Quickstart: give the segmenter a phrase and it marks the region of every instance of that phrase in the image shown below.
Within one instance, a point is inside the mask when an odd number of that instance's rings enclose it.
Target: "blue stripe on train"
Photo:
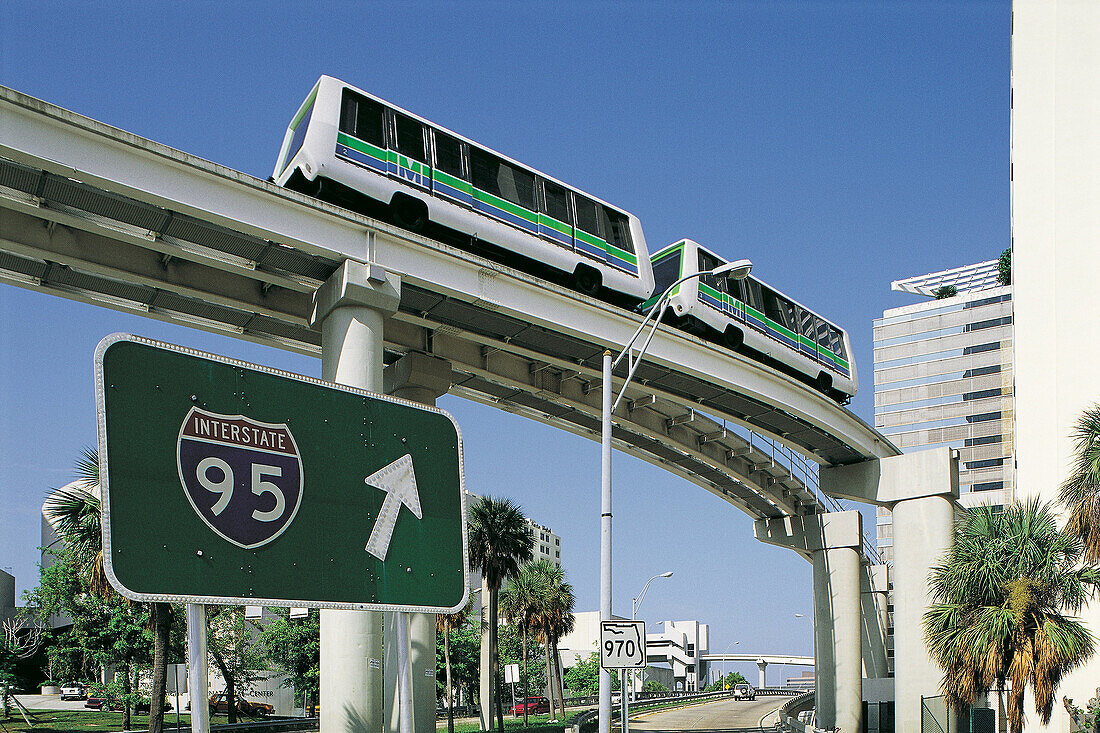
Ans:
[[[537,231],[534,224],[520,217],[514,215],[490,204],[474,199],[474,205],[477,210],[490,215],[534,233]]]
[[[553,228],[539,223],[539,233],[567,247],[573,247],[573,240],[570,236],[565,235]]]
[[[386,172],[387,170],[385,162],[356,150],[337,143],[336,152],[337,156],[342,157],[349,161],[370,167],[382,172]]]
[[[434,183],[434,192],[445,197],[470,205],[472,202],[472,195],[436,180]]]
[[[607,262],[611,265],[630,274],[637,275],[639,271],[636,265],[611,253],[607,253]]]

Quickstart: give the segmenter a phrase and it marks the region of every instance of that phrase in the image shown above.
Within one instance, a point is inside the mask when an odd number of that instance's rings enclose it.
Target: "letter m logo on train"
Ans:
[[[287,425],[264,423],[239,415],[220,415],[192,406],[181,426],[177,443],[177,466],[182,487],[193,509],[212,531],[230,543],[246,549],[258,548],[273,541],[289,527],[301,503],[304,481],[303,467],[299,450]]]

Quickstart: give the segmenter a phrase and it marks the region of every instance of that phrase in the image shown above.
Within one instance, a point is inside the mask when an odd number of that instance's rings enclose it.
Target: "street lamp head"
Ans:
[[[742,259],[732,262],[726,263],[714,269],[711,273],[714,277],[738,280],[743,279],[748,276],[752,268],[752,264],[750,260],[746,259]]]
[[[672,571],[668,571],[668,572],[663,573],[658,577],[664,577],[666,578],[674,576]]]

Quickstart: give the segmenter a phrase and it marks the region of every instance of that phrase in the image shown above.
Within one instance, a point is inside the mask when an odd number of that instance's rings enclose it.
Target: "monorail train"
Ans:
[[[492,253],[507,264],[544,273],[589,295],[605,295],[611,300],[637,303],[650,297],[654,279],[642,229],[635,216],[435,124],[332,77],[322,76],[300,107],[288,127],[273,176],[275,183],[354,208],[356,202],[388,209],[380,212],[402,228],[419,231],[432,224],[460,234],[478,251]]]
[[[750,275],[743,280],[722,280],[708,275],[682,282],[671,295],[669,306],[674,324],[697,335],[718,340],[730,349],[743,351],[812,385],[842,404],[856,394],[858,383],[855,365],[849,358],[851,350],[847,332]],[[683,239],[656,252],[652,258],[656,294],[660,294],[679,278],[693,273],[713,270],[726,262],[691,239]]]

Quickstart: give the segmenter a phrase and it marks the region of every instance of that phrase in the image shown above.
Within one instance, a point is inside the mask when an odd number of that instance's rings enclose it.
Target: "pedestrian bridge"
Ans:
[[[770,664],[806,666],[814,667],[815,663],[814,657],[802,656],[764,655],[743,653],[724,653],[720,654],[704,654],[700,656],[701,661],[713,663],[732,662],[749,662],[757,664],[759,671],[759,688],[766,687],[765,678],[766,667]]]

